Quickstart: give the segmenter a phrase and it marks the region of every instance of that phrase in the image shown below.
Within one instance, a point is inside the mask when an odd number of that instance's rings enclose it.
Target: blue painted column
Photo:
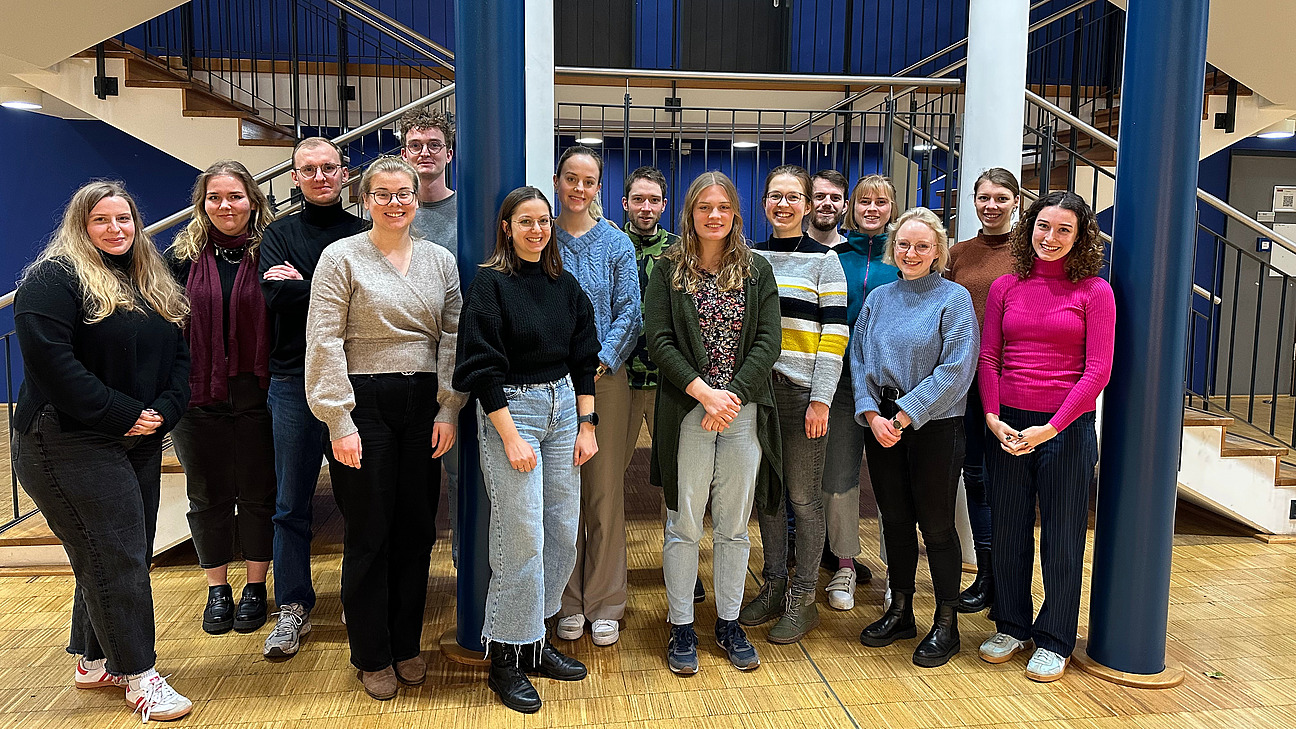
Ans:
[[[455,11],[456,36],[455,87],[458,242],[458,261],[462,287],[466,293],[479,267],[495,246],[495,223],[504,195],[525,183],[525,105],[524,43],[530,35],[525,26],[525,0],[493,0],[489,2],[457,0]],[[460,421],[458,525],[460,532],[457,587],[456,643],[468,652],[484,652],[481,636],[490,569],[486,553],[490,509],[481,474],[476,429],[476,400],[463,409]]]
[[[1128,9],[1113,231],[1112,278],[1117,310],[1114,371],[1106,393],[1087,654],[1096,664],[1125,673],[1150,675],[1164,672],[1174,514],[1182,430],[1186,336],[1190,303],[1202,95],[1206,55],[1208,0],[1179,0],[1171,11],[1154,0],[1130,0]]]

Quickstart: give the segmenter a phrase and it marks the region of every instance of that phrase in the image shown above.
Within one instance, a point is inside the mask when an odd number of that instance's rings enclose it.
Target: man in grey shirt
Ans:
[[[402,116],[399,126],[403,144],[401,156],[419,171],[419,207],[415,216],[413,236],[428,239],[448,249],[457,257],[457,218],[455,192],[448,187],[448,167],[454,155],[454,128],[452,116],[440,111],[414,110]]]
[[[402,142],[401,156],[417,169],[419,177],[419,207],[415,214],[412,235],[430,240],[446,248],[457,258],[457,205],[454,191],[448,187],[447,171],[454,154],[455,131],[452,116],[441,111],[413,110],[402,116],[398,124]],[[441,459],[447,474],[448,505],[452,542],[452,562],[457,566],[459,539],[457,526],[458,482],[458,447],[456,443]]]

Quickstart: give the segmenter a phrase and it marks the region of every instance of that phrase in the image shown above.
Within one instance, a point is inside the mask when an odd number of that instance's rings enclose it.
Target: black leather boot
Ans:
[[[891,603],[880,619],[867,626],[860,635],[860,640],[863,645],[873,647],[884,647],[898,640],[916,637],[916,629],[912,607],[912,593],[893,591]]]
[[[492,642],[487,646],[490,657],[490,667],[488,677],[488,687],[498,695],[505,706],[521,713],[536,713],[543,703],[519,664],[520,652],[535,650],[534,646],[518,646]]]
[[[226,633],[233,627],[235,611],[232,594],[232,588],[227,584],[214,586],[209,586],[208,600],[202,616],[202,626],[204,631],[210,634],[217,635]]]
[[[994,581],[990,550],[977,550],[976,554],[978,571],[974,580],[970,586],[960,594],[958,600],[957,611],[961,613],[977,613],[992,606],[994,602]]]
[[[930,668],[944,665],[960,650],[960,640],[957,624],[956,602],[951,600],[937,605],[931,630],[916,648],[913,657],[913,664]]]
[[[267,592],[265,583],[247,583],[243,590],[234,616],[233,627],[236,632],[245,633],[253,632],[265,624],[267,617]]]
[[[523,647],[521,659],[522,668],[527,673],[537,673],[542,676],[563,681],[576,681],[584,679],[587,675],[586,666],[577,659],[564,655],[551,642],[549,636],[553,633],[555,618],[546,621],[546,635],[538,655],[533,649]]]

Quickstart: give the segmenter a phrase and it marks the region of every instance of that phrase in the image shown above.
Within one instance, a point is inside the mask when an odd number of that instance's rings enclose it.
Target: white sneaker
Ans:
[[[84,657],[80,656],[75,667],[74,678],[74,685],[80,689],[87,689],[103,687],[126,687],[128,683],[127,677],[111,674],[106,669],[106,659],[101,659],[94,661],[85,661]]]
[[[269,660],[286,660],[298,652],[302,637],[310,633],[312,627],[308,610],[298,603],[291,603],[280,607],[275,627],[267,637],[264,645],[263,654]]]
[[[591,625],[591,632],[594,644],[600,646],[606,646],[611,645],[617,642],[619,638],[619,624],[618,620],[601,619],[593,621]]]
[[[855,603],[854,594],[857,582],[856,570],[852,567],[844,567],[837,570],[826,589],[830,606],[837,610],[846,611],[853,609]]]
[[[568,616],[559,619],[556,632],[559,638],[570,641],[579,639],[583,633],[585,622],[585,616],[580,613]]]
[[[1005,633],[996,632],[993,636],[982,643],[979,649],[979,656],[988,663],[997,664],[1006,662],[1018,653],[1026,649],[1028,641],[1019,640]]]
[[[1027,677],[1038,682],[1049,682],[1058,680],[1062,677],[1069,662],[1069,657],[1065,658],[1058,654],[1039,647],[1034,653],[1027,665],[1026,672]]]
[[[186,715],[192,710],[192,702],[169,686],[165,678],[159,675],[154,668],[127,682],[126,702],[134,707],[141,716],[142,722],[147,722],[151,719],[165,721],[177,719]]]

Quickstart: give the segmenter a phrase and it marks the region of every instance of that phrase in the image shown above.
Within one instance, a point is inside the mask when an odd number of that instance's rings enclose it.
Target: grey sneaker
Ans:
[[[1058,680],[1062,677],[1069,662],[1069,657],[1065,657],[1043,648],[1037,648],[1027,665],[1026,672],[1027,677],[1038,682],[1049,682]]]
[[[979,649],[979,656],[986,662],[996,664],[1007,662],[1016,654],[1026,649],[1029,641],[1021,641],[1005,633],[997,632],[990,638],[983,642]]]
[[[301,638],[310,632],[311,626],[308,610],[298,603],[292,603],[280,607],[274,628],[265,641],[263,653],[266,658],[272,660],[286,660],[297,653],[300,645]]]

